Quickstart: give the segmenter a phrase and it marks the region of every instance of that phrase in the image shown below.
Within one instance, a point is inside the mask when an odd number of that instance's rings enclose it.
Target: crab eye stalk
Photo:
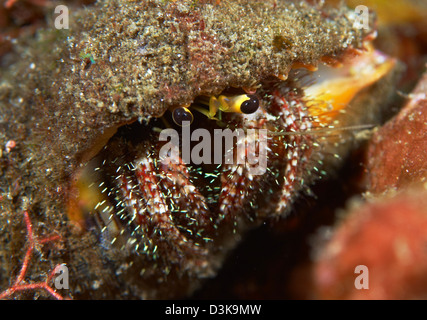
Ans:
[[[247,95],[248,99],[242,102],[240,106],[240,111],[245,114],[251,114],[257,111],[259,107],[259,100],[257,96],[255,95]]]
[[[193,115],[189,109],[185,107],[178,107],[173,110],[172,115],[173,120],[177,125],[182,126],[184,121],[186,121],[190,122],[190,125],[192,123],[194,119]]]
[[[253,113],[257,111],[259,106],[259,98],[255,95],[251,95],[244,94],[240,95],[231,96],[221,95],[217,98],[211,97],[209,105],[210,109],[210,114],[211,116],[217,113],[218,110],[225,112],[231,112],[249,114]]]

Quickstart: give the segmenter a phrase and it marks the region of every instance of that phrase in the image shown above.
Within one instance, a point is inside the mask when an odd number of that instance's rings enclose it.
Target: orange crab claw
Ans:
[[[356,95],[360,91],[376,82],[390,72],[394,67],[398,60],[391,58],[376,50],[369,48],[367,52],[363,54],[355,56],[345,63],[343,67],[335,69],[321,66],[319,69],[319,79],[317,83],[306,88],[305,92],[307,96],[307,104],[311,106],[309,109],[312,116],[317,118],[325,124],[339,114],[341,110],[346,108]]]

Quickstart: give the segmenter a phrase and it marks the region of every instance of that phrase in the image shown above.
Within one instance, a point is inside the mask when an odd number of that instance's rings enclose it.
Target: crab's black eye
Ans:
[[[178,107],[173,110],[172,115],[173,120],[177,125],[182,126],[184,121],[186,121],[190,123],[191,124],[192,123],[194,118],[193,115],[189,109],[185,107]]]
[[[259,100],[257,96],[255,95],[247,95],[247,96],[249,99],[243,102],[240,107],[240,111],[245,114],[251,114],[257,111],[259,107]]]

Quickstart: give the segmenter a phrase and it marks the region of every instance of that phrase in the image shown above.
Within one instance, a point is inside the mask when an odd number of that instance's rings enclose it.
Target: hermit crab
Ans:
[[[368,29],[356,27],[357,14],[344,6],[328,7],[321,2],[267,1],[124,1],[106,0],[70,16],[70,29],[39,32],[38,40],[26,40],[15,47],[20,60],[7,69],[0,86],[2,121],[1,145],[13,138],[17,146],[1,156],[1,243],[2,267],[1,288],[9,288],[4,297],[57,297],[43,285],[28,290],[15,281],[18,272],[20,281],[37,283],[59,264],[68,265],[70,288],[56,293],[69,298],[165,298],[189,296],[206,278],[215,276],[227,254],[239,243],[246,231],[266,221],[286,217],[296,196],[310,193],[310,184],[330,173],[356,140],[355,133],[379,123],[384,113],[381,107],[395,93],[388,88],[396,79],[397,62],[372,48],[370,42],[375,36],[375,18],[370,16]],[[28,234],[23,226],[31,220],[32,233],[40,239],[55,233],[55,240],[32,244],[40,259],[25,267],[25,277],[19,272]],[[219,146],[209,140],[219,135]],[[172,132],[177,132],[177,143],[173,143]]]

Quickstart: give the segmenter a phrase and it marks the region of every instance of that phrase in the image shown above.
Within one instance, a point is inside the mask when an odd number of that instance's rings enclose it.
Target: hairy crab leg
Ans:
[[[116,176],[112,187],[107,189],[110,197],[114,196],[119,199],[116,205],[120,207],[119,221],[114,222],[122,226],[123,231],[125,225],[134,225],[126,245],[132,245],[137,253],[143,253],[156,259],[162,258],[162,250],[167,248],[170,254],[167,258],[172,262],[177,263],[187,257],[196,264],[203,266],[202,259],[207,253],[194,239],[200,238],[204,241],[209,241],[198,234],[209,222],[208,210],[204,204],[202,196],[191,192],[192,188],[188,178],[188,172],[182,170],[181,166],[162,165],[158,160],[156,148],[148,143],[144,143],[138,147],[137,158],[125,164],[115,163],[119,168],[109,174]],[[196,224],[195,236],[187,235],[188,229],[185,225],[189,226],[195,221],[191,216],[198,213],[205,217],[204,222]],[[197,207],[197,212],[187,213]],[[172,204],[179,210],[173,210]],[[176,174],[177,170],[181,173]]]
[[[256,135],[250,135],[246,133],[243,138],[238,138],[236,144],[233,145],[232,150],[234,158],[234,163],[230,164],[223,164],[221,179],[221,191],[218,203],[218,222],[232,222],[233,230],[237,231],[237,223],[239,217],[254,219],[253,212],[258,209],[257,199],[261,193],[266,192],[265,197],[269,192],[268,183],[275,180],[275,173],[270,170],[270,163],[268,163],[264,174],[256,174],[255,166],[248,163],[249,156],[255,154],[257,149],[261,153],[260,148],[266,147],[268,155],[271,151],[271,139],[268,138],[266,146],[261,146]],[[241,114],[236,113],[231,116],[236,119],[232,126],[240,127],[244,122],[247,129],[264,129],[266,114],[265,109],[259,108],[255,117],[249,120],[244,118]],[[256,165],[260,166],[259,161]]]
[[[301,177],[300,170],[305,170],[307,159],[312,148],[308,148],[308,144],[312,144],[308,135],[291,135],[287,137],[286,146],[283,151],[283,156],[286,162],[286,166],[283,175],[283,180],[280,195],[280,199],[273,215],[281,215],[288,207],[291,200],[298,189],[295,184],[299,183],[298,177]],[[272,105],[279,110],[277,122],[283,128],[285,132],[302,132],[310,130],[312,123],[304,110],[305,108],[300,100],[286,97],[278,91],[274,91]]]
[[[168,198],[172,206],[177,208],[187,222],[189,228],[186,228],[186,231],[194,236],[203,237],[204,241],[210,241],[210,239],[202,236],[206,230],[211,230],[213,226],[213,218],[205,198],[195,187],[190,179],[190,174],[186,165],[179,156],[176,164],[171,161],[166,163],[160,162],[159,178],[166,191],[171,194]],[[196,233],[193,229],[196,228]]]
[[[225,221],[234,220],[234,226],[236,230],[237,216],[251,217],[245,212],[257,211],[257,217],[270,216],[280,216],[288,208],[294,193],[299,190],[298,184],[301,170],[305,170],[311,148],[311,138],[307,135],[299,134],[285,136],[271,135],[271,133],[299,133],[312,129],[312,119],[308,116],[305,106],[302,101],[284,86],[279,88],[268,95],[270,99],[259,111],[255,117],[247,119],[240,119],[240,125],[244,122],[246,128],[267,129],[270,133],[266,146],[262,146],[256,142],[258,148],[265,147],[268,162],[265,173],[261,175],[251,174],[250,167],[246,162],[249,153],[254,151],[247,148],[252,141],[250,136],[246,136],[233,145],[236,160],[244,160],[239,164],[223,165],[222,189],[219,201],[219,219]],[[272,196],[271,185],[279,187],[280,191],[277,196]],[[273,126],[266,119],[272,120],[271,116],[275,117]],[[264,202],[262,206],[254,205],[260,201]],[[239,148],[239,144],[244,144],[244,148]]]

